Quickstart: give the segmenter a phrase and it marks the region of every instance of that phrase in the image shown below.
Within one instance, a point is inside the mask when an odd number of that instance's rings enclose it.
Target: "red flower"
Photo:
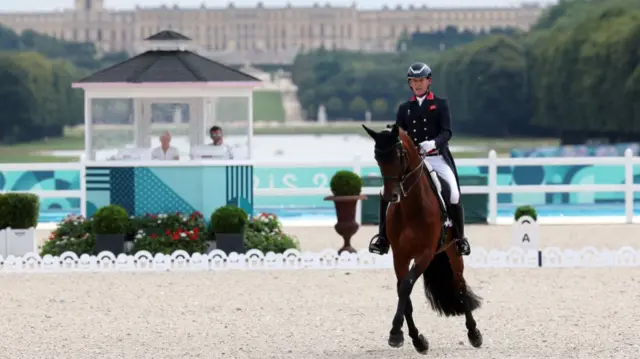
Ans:
[[[178,210],[176,213],[177,216],[180,216],[180,212]]]
[[[166,236],[167,235],[172,235],[172,231],[168,229],[165,231]]]
[[[176,232],[172,235],[171,239],[174,240],[179,240],[180,238],[180,234],[177,232]]]
[[[197,235],[199,234],[199,228],[197,227],[196,226],[193,230],[194,234]]]
[[[154,233],[153,233],[149,236],[153,239],[157,238],[157,235]]]

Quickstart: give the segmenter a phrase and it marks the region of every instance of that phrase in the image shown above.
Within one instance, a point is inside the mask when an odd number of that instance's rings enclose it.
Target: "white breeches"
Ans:
[[[443,157],[441,156],[429,156],[425,157],[425,161],[428,162],[438,175],[440,176],[446,181],[450,188],[450,204],[458,204],[460,199],[460,193],[458,189],[458,185],[456,181],[456,178],[451,168],[447,164]]]

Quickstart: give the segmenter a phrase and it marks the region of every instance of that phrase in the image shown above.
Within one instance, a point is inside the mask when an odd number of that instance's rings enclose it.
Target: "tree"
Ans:
[[[389,107],[386,101],[387,100],[381,99],[379,98],[374,101],[372,105],[373,114],[382,117],[386,115],[388,115]]]
[[[326,108],[328,112],[331,116],[335,116],[335,114],[339,114],[343,111],[344,105],[341,99],[335,96],[330,98],[326,105]]]
[[[531,66],[532,90],[535,95],[533,124],[560,130],[564,143],[581,143],[592,137],[603,137],[613,142],[632,140],[640,131],[640,119],[637,112],[637,94],[633,85],[627,86],[640,66],[640,55],[637,51],[640,45],[640,9],[637,3],[625,6],[623,1],[608,6],[591,9],[583,20],[570,27],[565,26],[560,34],[552,37],[551,33],[540,36],[531,45]]]
[[[35,140],[46,137],[57,137],[62,135],[64,126],[82,121],[82,98],[80,93],[76,90],[71,89],[71,82],[74,76],[73,66],[65,62],[47,60],[42,55],[32,52],[22,52],[0,55],[0,81],[3,85],[0,89],[0,142],[11,143]]]
[[[353,117],[358,118],[363,118],[364,114],[368,109],[368,105],[366,101],[361,97],[357,96],[350,102],[349,107],[349,111]]]

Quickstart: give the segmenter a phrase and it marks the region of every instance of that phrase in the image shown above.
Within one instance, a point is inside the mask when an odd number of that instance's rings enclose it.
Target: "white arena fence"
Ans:
[[[634,165],[640,164],[640,157],[633,156],[632,149],[626,149],[625,156],[615,157],[561,157],[539,158],[498,158],[495,151],[490,151],[488,158],[470,159],[461,159],[456,161],[458,166],[486,166],[488,170],[488,186],[462,186],[461,191],[465,194],[488,194],[488,224],[497,224],[498,194],[503,193],[579,193],[624,192],[625,210],[624,218],[620,218],[621,223],[633,223],[634,211],[634,192],[640,192],[640,184],[634,184]],[[624,166],[625,180],[623,184],[541,185],[519,185],[501,186],[497,185],[497,171],[499,166],[542,166],[560,165],[613,165]],[[36,194],[42,198],[63,197],[79,197],[84,204],[86,196],[84,185],[84,177],[85,173],[83,163],[1,164],[2,171],[23,170],[78,170],[81,174],[81,190],[53,191],[34,190],[26,192]],[[378,166],[374,160],[365,161],[358,158],[347,162],[271,162],[239,161],[245,164],[250,163],[258,167],[269,168],[281,168],[285,167],[298,168],[350,168],[355,172],[362,175],[362,169],[366,167]],[[253,196],[280,196],[331,195],[328,182],[323,180],[317,188],[255,188]],[[362,193],[366,195],[377,195],[381,192],[379,187],[365,187]],[[221,164],[236,164],[238,161],[217,161]],[[361,203],[359,203],[357,219],[360,220]],[[170,161],[165,161],[162,166],[171,166]],[[569,218],[566,223],[576,223]]]
[[[346,270],[393,269],[393,260],[391,254],[381,256],[372,254],[365,250],[354,253],[343,252],[339,255],[336,250],[326,250],[317,253],[305,252],[291,249],[280,254],[266,253],[253,249],[243,254],[232,253],[228,255],[218,249],[206,254],[195,253],[191,255],[181,249],[169,255],[141,251],[131,255],[123,254],[116,256],[110,252],[102,252],[97,255],[84,254],[79,256],[72,252],[66,252],[59,256],[46,255],[41,257],[33,252],[20,257],[9,256],[5,258],[0,257],[0,273],[104,272],[156,272],[179,271],[280,270],[322,270],[341,269]],[[539,251],[528,251],[515,247],[504,250],[480,248],[476,247],[470,256],[464,258],[465,266],[476,268],[528,268],[547,267],[558,268],[603,267],[640,267],[640,251],[630,247],[622,247],[616,250],[600,249],[589,247],[578,250],[549,247]]]

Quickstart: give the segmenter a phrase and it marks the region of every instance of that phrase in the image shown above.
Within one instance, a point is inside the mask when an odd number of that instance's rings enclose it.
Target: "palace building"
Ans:
[[[296,53],[304,50],[318,48],[355,50],[377,52],[394,51],[399,37],[405,32],[428,32],[454,26],[461,30],[481,31],[496,28],[512,27],[527,29],[535,22],[544,8],[536,4],[525,4],[519,7],[477,8],[386,7],[376,10],[359,10],[354,3],[351,7],[335,7],[328,4],[318,4],[311,7],[298,7],[268,8],[259,3],[253,8],[237,8],[231,2],[224,8],[180,8],[176,6],[164,6],[152,8],[137,7],[133,10],[116,10],[105,7],[104,0],[75,0],[75,8],[56,12],[22,13],[0,13],[0,23],[19,32],[29,29],[65,40],[94,42],[105,51],[126,51],[135,53],[144,38],[163,29],[173,29],[190,37],[198,47],[213,54],[236,53],[271,55]]]

